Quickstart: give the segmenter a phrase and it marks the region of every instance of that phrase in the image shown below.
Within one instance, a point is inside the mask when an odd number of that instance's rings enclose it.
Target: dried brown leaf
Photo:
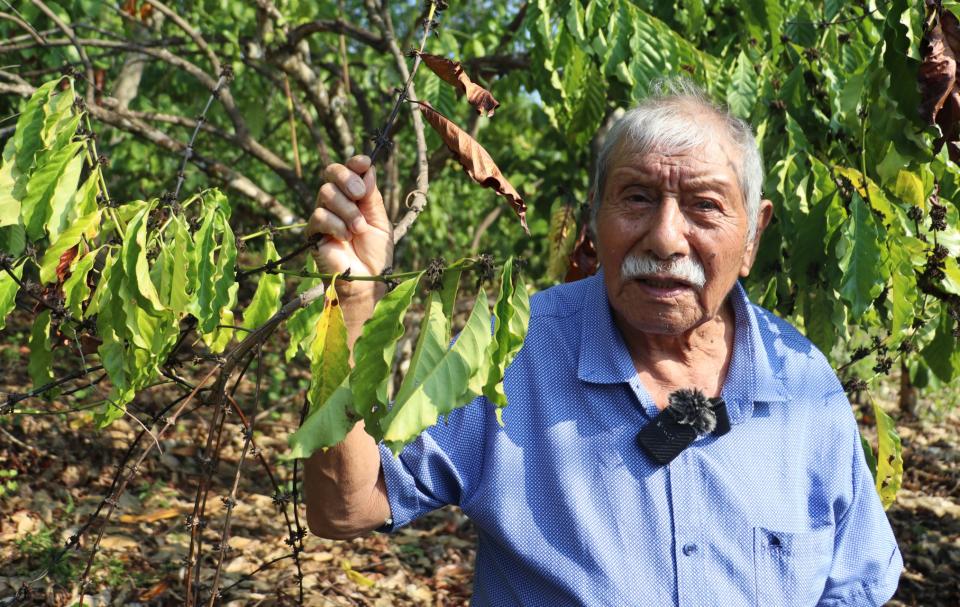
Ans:
[[[569,258],[570,264],[565,278],[565,282],[570,282],[582,279],[592,275],[596,273],[598,265],[597,253],[594,244],[589,235],[586,224],[584,224],[581,229],[580,233]]]
[[[74,246],[64,251],[59,260],[59,262],[56,268],[56,274],[60,283],[65,281],[69,274],[69,267],[72,262],[78,253],[78,245],[74,245]]]
[[[458,89],[461,93],[465,94],[468,101],[476,110],[480,114],[489,117],[494,116],[494,111],[500,104],[488,90],[473,82],[463,69],[461,63],[442,57],[425,53],[418,53],[425,65],[444,81]]]
[[[495,191],[500,195],[508,199],[519,218],[525,231],[529,234],[525,216],[526,205],[519,193],[504,177],[492,158],[478,142],[447,118],[432,108],[428,102],[417,101],[417,103],[426,120],[440,136],[469,176],[476,182]]]
[[[936,122],[937,116],[954,87],[956,80],[956,56],[947,41],[939,20],[935,20],[934,24],[926,33],[921,44],[921,50],[922,60],[918,74],[921,95],[920,112],[923,119],[931,124]]]

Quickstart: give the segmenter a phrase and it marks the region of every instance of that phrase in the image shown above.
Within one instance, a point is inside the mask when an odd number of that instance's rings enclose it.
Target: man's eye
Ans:
[[[653,201],[650,196],[643,193],[632,193],[627,196],[627,201],[635,203],[648,203]]]
[[[705,199],[701,199],[696,202],[695,205],[698,209],[703,210],[719,210],[719,205],[715,202],[711,200]]]

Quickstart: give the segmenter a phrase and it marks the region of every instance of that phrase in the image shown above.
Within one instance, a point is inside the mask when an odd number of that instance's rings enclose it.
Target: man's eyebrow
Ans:
[[[735,185],[733,181],[725,177],[719,176],[695,176],[681,180],[684,186],[702,189],[723,189],[731,187]]]

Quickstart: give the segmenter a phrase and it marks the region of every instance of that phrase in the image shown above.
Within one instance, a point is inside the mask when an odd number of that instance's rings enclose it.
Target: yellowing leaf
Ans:
[[[82,236],[94,226],[99,224],[102,211],[98,210],[78,219],[49,246],[45,252],[40,264],[40,280],[43,285],[57,278],[56,271],[62,254],[79,243]]]
[[[901,438],[897,435],[894,422],[881,408],[875,401],[873,407],[877,425],[878,439],[876,486],[885,510],[896,501],[896,495],[902,485],[903,465]]]
[[[22,276],[24,264],[20,264],[11,270],[12,276],[6,271],[0,270],[0,331],[5,327],[6,316],[14,309],[16,300],[16,295],[19,289],[18,281]]]
[[[323,310],[317,321],[313,340],[308,351],[308,356],[311,362],[311,383],[308,396],[312,411],[322,406],[339,384],[346,379],[350,371],[346,326],[335,287],[336,277],[333,278],[326,291]]]
[[[263,273],[259,278],[257,288],[250,303],[244,312],[242,326],[249,330],[254,330],[276,313],[280,306],[280,300],[283,288],[283,276],[279,274]],[[277,260],[279,256],[272,240],[267,237],[265,245],[264,263]]]

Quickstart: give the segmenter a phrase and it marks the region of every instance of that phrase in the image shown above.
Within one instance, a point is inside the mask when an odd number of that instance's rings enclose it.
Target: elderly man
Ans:
[[[611,129],[599,155],[591,205],[601,272],[590,278],[534,295],[527,342],[507,372],[504,385],[510,402],[501,428],[483,397],[459,410],[394,457],[356,427],[342,445],[309,459],[305,486],[310,528],[326,538],[351,538],[377,528],[390,531],[437,507],[456,503],[475,522],[479,538],[473,605],[643,605],[870,606],[884,604],[896,588],[903,562],[866,465],[854,417],[840,384],[824,356],[789,324],[750,302],[737,280],[750,272],[761,233],[772,217],[772,203],[761,199],[762,163],[749,126],[707,101],[698,91],[686,87],[649,99],[629,112]],[[329,234],[316,256],[324,270],[376,274],[392,260],[391,230],[368,158],[361,156],[331,167],[309,230]],[[703,432],[661,464],[637,431],[655,429],[676,390],[691,388],[724,400],[726,431]],[[367,283],[343,286],[343,307],[353,340],[380,293]]]

